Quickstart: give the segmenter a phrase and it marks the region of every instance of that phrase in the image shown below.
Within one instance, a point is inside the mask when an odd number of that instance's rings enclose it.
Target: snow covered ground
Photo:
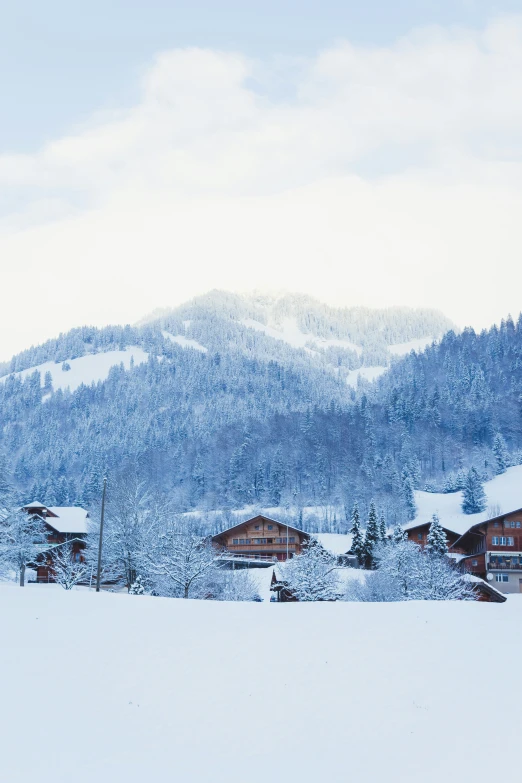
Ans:
[[[433,514],[437,513],[443,525],[450,530],[462,534],[475,524],[497,515],[522,508],[522,465],[509,468],[504,474],[495,477],[490,481],[484,484],[487,500],[486,511],[477,514],[467,515],[462,513],[461,506],[463,497],[462,492],[458,492],[445,494],[416,491],[415,496],[418,512],[414,521],[406,525],[406,529],[430,520]]]
[[[291,783],[381,783],[457,783],[498,779],[499,750],[519,747],[520,709],[512,673],[517,670],[522,642],[522,600],[512,595],[505,604],[459,603],[350,604],[346,603],[284,604],[251,604],[186,601],[77,591],[66,592],[54,586],[1,586],[0,590],[2,695],[0,717],[0,780],[9,783],[64,783],[178,781],[185,783],[265,783],[268,777]],[[499,653],[498,640],[502,640],[502,666],[496,666],[494,681],[484,688],[484,675]]]
[[[164,330],[162,333],[164,337],[172,342],[177,344],[183,348],[191,348],[198,351],[203,353],[207,353],[208,349],[196,340],[186,337],[182,335],[174,335]],[[190,321],[186,321],[185,324],[190,324]]]
[[[13,374],[23,379],[36,371],[40,372],[42,387],[46,372],[51,372],[54,391],[69,388],[71,392],[75,391],[82,383],[88,385],[94,382],[103,381],[108,377],[111,367],[123,364],[126,370],[130,368],[132,358],[136,366],[148,360],[148,355],[141,347],[133,346],[121,351],[114,350],[102,353],[90,354],[67,361],[71,370],[62,370],[62,364],[51,361]],[[0,380],[2,383],[7,376],[3,376]]]

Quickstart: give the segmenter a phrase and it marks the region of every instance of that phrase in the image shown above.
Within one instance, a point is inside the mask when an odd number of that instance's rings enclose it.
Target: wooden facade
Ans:
[[[473,525],[464,534],[459,535],[453,531],[444,528],[447,536],[449,553],[459,564],[462,569],[487,581],[503,593],[522,593],[522,509],[518,509]],[[425,546],[430,523],[429,522],[407,529],[408,539]]]
[[[212,538],[213,545],[221,551],[241,558],[272,562],[283,561],[300,553],[303,545],[310,538],[309,534],[296,528],[261,515],[252,518],[220,533]]]

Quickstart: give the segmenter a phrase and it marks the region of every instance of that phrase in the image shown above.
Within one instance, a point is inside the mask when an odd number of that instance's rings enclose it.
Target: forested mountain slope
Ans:
[[[335,504],[348,508],[356,497],[363,505],[373,496],[391,519],[406,513],[409,487],[442,489],[448,476],[473,463],[486,475],[493,475],[492,442],[496,433],[502,433],[512,454],[522,447],[520,420],[522,326],[509,321],[484,334],[450,332],[428,350],[396,359],[378,384],[351,389],[346,378],[362,362],[389,362],[401,346],[440,336],[448,322],[440,313],[394,309],[390,311],[336,310],[304,297],[243,297],[216,291],[172,311],[154,315],[135,327],[80,328],[14,358],[0,384],[0,448],[11,468],[20,497],[37,499],[48,504],[89,503],[98,495],[102,473],[115,474],[129,464],[137,465],[141,475],[172,498],[175,509],[238,508],[248,504],[292,507]],[[51,377],[32,370],[55,362]],[[77,382],[67,387],[67,378],[74,376]],[[110,368],[109,352],[117,365]]]

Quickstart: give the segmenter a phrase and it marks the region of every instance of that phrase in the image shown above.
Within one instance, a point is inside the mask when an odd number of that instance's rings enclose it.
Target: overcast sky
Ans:
[[[0,359],[76,325],[133,322],[156,307],[175,304],[214,287],[236,290],[283,289],[307,292],[335,304],[437,306],[460,325],[487,326],[509,313],[518,316],[522,283],[522,2],[472,0],[335,2],[231,0],[74,2],[21,0],[3,7],[0,46],[3,112],[0,128],[0,260],[1,266]]]

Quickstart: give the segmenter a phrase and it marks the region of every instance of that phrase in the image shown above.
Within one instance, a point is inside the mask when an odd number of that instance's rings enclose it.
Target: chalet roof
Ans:
[[[48,507],[54,516],[51,518],[47,517],[45,521],[49,525],[59,533],[76,534],[83,534],[88,532],[89,517],[87,511],[80,507]]]
[[[248,524],[260,519],[266,522],[276,524],[283,527],[288,527],[288,529],[299,533],[310,539],[310,534],[296,527],[285,522],[275,520],[261,514],[255,516],[240,523],[238,523],[228,528],[213,536],[211,540],[214,540],[229,532],[243,527]]]
[[[468,574],[463,575],[463,579],[476,585],[479,590],[490,595],[496,602],[504,602],[507,600],[507,596],[500,591],[491,584],[477,576],[468,573]]]
[[[38,501],[34,501],[24,506],[24,509],[44,509],[47,507],[46,506]]]

